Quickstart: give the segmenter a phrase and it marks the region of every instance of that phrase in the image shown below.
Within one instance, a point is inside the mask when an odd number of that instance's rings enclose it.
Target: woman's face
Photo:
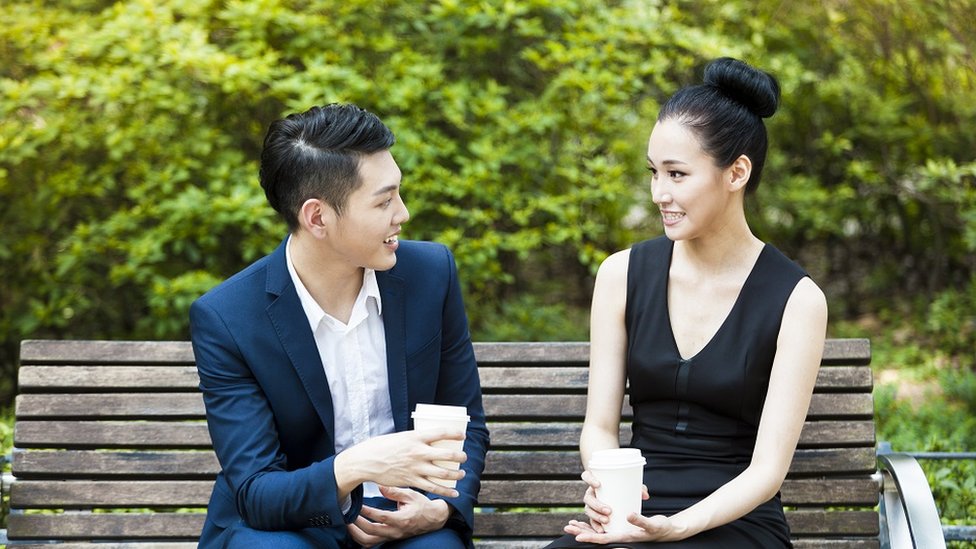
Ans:
[[[661,214],[665,233],[671,240],[684,240],[696,238],[719,231],[729,222],[733,193],[726,183],[730,174],[730,169],[722,169],[716,166],[713,158],[704,152],[696,136],[676,119],[661,120],[656,124],[649,138],[647,154],[648,168],[652,175],[651,180],[652,197]]]

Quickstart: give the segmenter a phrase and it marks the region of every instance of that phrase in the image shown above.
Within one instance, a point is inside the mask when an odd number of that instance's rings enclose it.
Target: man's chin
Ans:
[[[370,267],[375,271],[380,272],[386,271],[390,270],[396,265],[397,259],[395,254],[392,254],[389,259],[385,259],[376,263],[375,265]]]

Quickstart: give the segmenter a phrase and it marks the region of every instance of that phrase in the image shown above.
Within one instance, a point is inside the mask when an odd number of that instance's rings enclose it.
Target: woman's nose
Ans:
[[[672,196],[668,188],[667,189],[665,184],[658,182],[652,182],[651,187],[652,201],[656,204],[666,204],[672,202]]]

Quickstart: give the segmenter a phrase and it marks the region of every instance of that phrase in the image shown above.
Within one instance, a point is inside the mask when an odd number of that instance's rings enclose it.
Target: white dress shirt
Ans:
[[[337,453],[373,437],[395,432],[389,388],[384,325],[382,319],[382,305],[375,270],[364,268],[363,283],[352,310],[348,324],[344,323],[326,313],[312,297],[298,276],[292,261],[289,238],[286,248],[287,267],[310,325],[328,382],[333,404],[335,448]],[[364,483],[364,497],[382,496],[374,482]]]

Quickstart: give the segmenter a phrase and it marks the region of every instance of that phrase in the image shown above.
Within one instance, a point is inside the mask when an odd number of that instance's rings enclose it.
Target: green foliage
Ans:
[[[476,308],[475,311],[489,311],[489,318],[475,319],[481,327],[478,339],[482,341],[586,341],[588,337],[588,317],[581,309],[568,307],[560,303],[546,303],[534,296],[522,296],[504,302],[496,313],[489,309]]]
[[[676,20],[677,9],[630,2],[609,4],[582,0],[464,3],[355,0],[287,1],[50,2],[23,0],[9,3],[0,15],[0,150],[0,212],[8,222],[0,241],[0,336],[8,369],[20,338],[35,337],[186,338],[186,310],[194,297],[273,247],[285,234],[256,184],[256,160],[267,123],[281,115],[331,101],[357,102],[380,114],[399,137],[394,153],[405,173],[404,191],[414,220],[406,226],[406,237],[440,240],[455,249],[469,301],[497,315],[499,302],[535,289],[530,274],[556,271],[570,291],[557,292],[569,306],[585,306],[593,270],[605,255],[635,238],[621,223],[641,174],[642,143],[656,104],[704,55],[720,52],[724,40]]]
[[[274,246],[285,233],[256,186],[256,160],[264,130],[272,119],[317,103],[352,100],[381,114],[399,136],[394,153],[405,172],[405,195],[413,214],[406,237],[441,240],[455,250],[469,302],[486,311],[472,315],[475,334],[496,332],[504,302],[525,294],[585,311],[595,267],[609,253],[650,235],[642,162],[643,144],[660,101],[680,86],[698,79],[703,61],[719,55],[740,56],[777,74],[784,88],[783,109],[771,120],[772,153],[753,217],[759,232],[812,267],[842,317],[885,306],[890,296],[922,293],[933,302],[929,331],[959,350],[973,343],[973,330],[955,291],[976,273],[976,136],[967,130],[976,120],[973,67],[972,0],[943,5],[875,0],[859,3],[650,2],[573,0],[512,2],[288,1],[50,2],[19,0],[0,13],[0,212],[7,221],[0,242],[0,333],[7,365],[24,336],[185,338],[187,306],[195,296]]]
[[[921,295],[930,300],[944,290],[967,283],[976,269],[973,233],[976,228],[976,136],[968,130],[976,119],[976,62],[972,29],[976,2],[894,2],[890,0],[869,0],[855,3],[832,1],[815,4],[769,5],[746,19],[745,31],[770,57],[763,63],[780,76],[784,91],[784,107],[771,123],[773,152],[758,219],[760,230],[795,255],[813,261],[826,254],[818,274],[843,309],[833,311],[845,317],[888,308],[893,296]],[[828,247],[810,246],[811,242],[823,243]]]
[[[964,287],[944,289],[928,306],[925,317],[920,323],[924,327],[924,331],[935,343],[937,347],[951,354],[957,354],[961,357],[971,357],[976,339],[976,273]],[[972,409],[976,414],[976,405]]]
[[[891,386],[880,386],[875,389],[875,404],[878,423],[878,439],[890,442],[896,451],[972,451],[976,446],[976,417],[972,409],[950,397],[947,401],[937,394],[931,394],[918,404],[895,398],[895,388]],[[942,521],[948,524],[968,524],[976,514],[976,460],[919,460],[933,493]],[[956,375],[965,376],[970,392],[976,384],[976,374],[965,372]],[[944,388],[951,389],[947,383]]]

